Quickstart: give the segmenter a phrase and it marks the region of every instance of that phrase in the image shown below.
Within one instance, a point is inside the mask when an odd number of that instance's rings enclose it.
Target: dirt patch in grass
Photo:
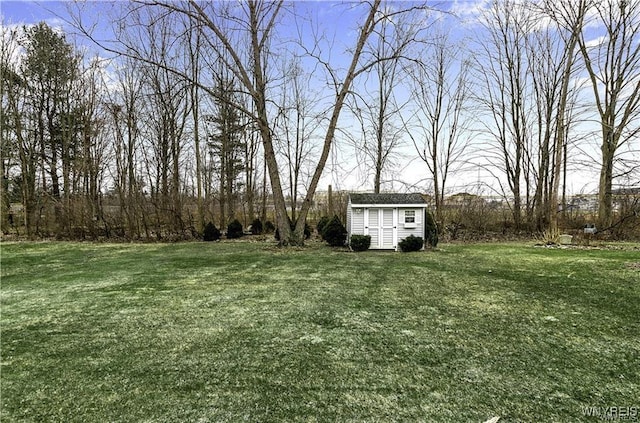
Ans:
[[[634,244],[595,244],[591,245],[577,244],[570,244],[566,245],[554,243],[550,243],[548,244],[535,244],[534,247],[539,248],[553,249],[576,250],[596,250],[619,251],[640,251],[640,245]]]
[[[631,269],[640,270],[640,262],[631,262],[626,264],[626,267]]]

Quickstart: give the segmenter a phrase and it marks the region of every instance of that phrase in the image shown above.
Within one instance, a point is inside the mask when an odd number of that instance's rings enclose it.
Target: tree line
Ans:
[[[216,2],[178,1],[140,1],[118,5],[113,10],[110,40],[92,31],[83,5],[70,5],[67,19],[83,41],[114,57],[91,56],[62,32],[43,23],[22,27],[4,25],[0,55],[2,211],[2,228],[21,227],[28,236],[115,236],[133,239],[198,237],[209,220],[222,227],[235,218],[247,221],[274,219],[282,245],[300,245],[320,180],[337,150],[352,150],[356,164],[368,179],[365,187],[378,193],[385,188],[385,179],[397,163],[415,160],[425,168],[424,182],[431,194],[437,221],[445,224],[446,194],[456,175],[472,168],[494,175],[498,192],[508,199],[510,218],[516,230],[555,230],[566,203],[567,167],[585,164],[599,168],[598,226],[606,228],[625,218],[613,208],[613,191],[618,185],[640,185],[640,140],[640,3],[621,0],[561,2],[494,1],[477,16],[474,40],[458,37],[450,22],[466,25],[430,3],[378,1],[330,5],[349,16],[352,31],[342,45],[321,21],[316,6],[273,1]],[[21,204],[20,222],[10,204]]]

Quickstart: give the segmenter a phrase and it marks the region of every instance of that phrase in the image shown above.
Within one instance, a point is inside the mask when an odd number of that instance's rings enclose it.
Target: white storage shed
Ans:
[[[371,235],[371,249],[398,249],[398,242],[411,235],[424,238],[424,227],[427,204],[421,194],[414,193],[410,194],[388,193],[375,194],[361,193],[350,193],[347,208],[347,222],[348,242],[352,235]]]

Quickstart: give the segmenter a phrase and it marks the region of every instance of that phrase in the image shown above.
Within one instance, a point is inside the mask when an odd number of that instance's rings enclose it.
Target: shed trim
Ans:
[[[407,203],[406,204],[400,203],[382,203],[378,204],[372,203],[356,203],[352,202],[351,205],[352,207],[365,208],[367,207],[372,208],[426,208],[428,204],[422,203],[417,203],[413,204]]]

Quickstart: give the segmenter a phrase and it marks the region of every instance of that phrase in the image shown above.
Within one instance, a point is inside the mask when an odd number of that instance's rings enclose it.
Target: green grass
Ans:
[[[439,251],[406,254],[386,252],[349,253],[314,244],[303,249],[280,250],[262,243],[130,244],[50,243],[2,243],[1,332],[1,422],[57,421],[62,422],[376,421],[481,422],[498,415],[502,422],[599,421],[583,415],[583,407],[640,407],[640,271],[632,264],[640,261],[639,246],[613,250],[544,249],[522,244],[444,245]]]

